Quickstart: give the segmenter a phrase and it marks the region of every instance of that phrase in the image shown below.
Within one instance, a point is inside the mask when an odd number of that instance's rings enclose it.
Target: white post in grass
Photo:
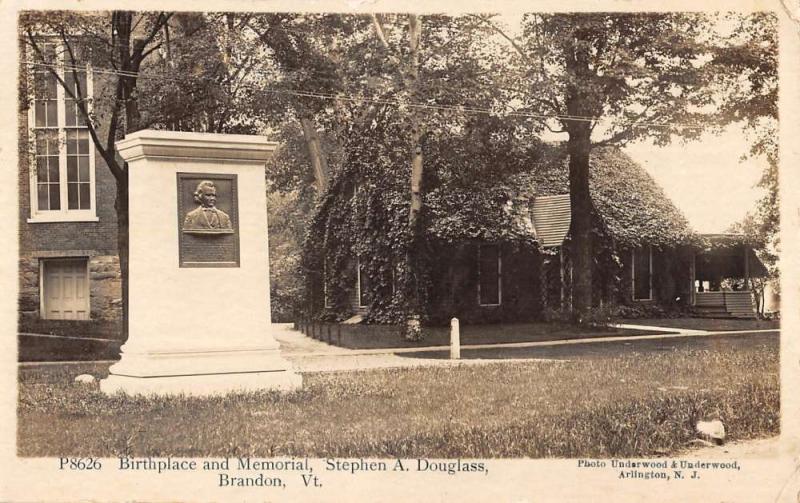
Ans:
[[[460,359],[460,333],[459,322],[458,318],[451,318],[450,345],[450,359]]]

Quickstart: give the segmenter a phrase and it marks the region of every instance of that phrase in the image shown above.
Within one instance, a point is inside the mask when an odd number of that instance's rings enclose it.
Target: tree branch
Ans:
[[[154,39],[158,33],[169,20],[172,17],[173,13],[165,13],[161,12],[145,38],[138,41],[134,45],[134,50],[131,56],[132,66],[138,68],[138,66],[148,54],[149,54],[155,49],[151,49],[146,52],[144,50]]]
[[[636,115],[632,120],[628,120],[628,126],[614,134],[610,137],[593,144],[593,146],[600,147],[609,146],[630,140],[629,136],[630,136],[637,122],[643,118],[651,108],[652,104],[648,104],[643,111]],[[653,116],[649,119],[652,120]]]
[[[376,35],[386,50],[390,50],[390,46],[386,37],[384,29],[379,19],[375,13],[371,13],[370,16],[372,23],[374,30],[375,28]]]
[[[533,65],[534,61],[530,57],[518,43],[492,22],[488,18],[474,14],[470,14],[469,16],[486,24],[494,31],[506,40],[512,47],[528,64]]]

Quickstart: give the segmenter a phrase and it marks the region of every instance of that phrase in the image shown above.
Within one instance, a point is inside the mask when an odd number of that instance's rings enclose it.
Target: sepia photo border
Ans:
[[[1,49],[6,70],[3,76],[0,138],[0,164],[13,182],[0,185],[6,217],[2,220],[6,244],[0,254],[0,271],[5,286],[0,307],[0,390],[0,460],[0,501],[290,501],[494,501],[525,502],[552,501],[800,501],[800,334],[800,197],[800,22],[800,1],[740,1],[590,1],[529,2],[504,0],[501,4],[472,1],[440,1],[418,5],[421,12],[509,12],[542,11],[769,10],[775,12],[780,21],[780,151],[782,311],[781,330],[781,436],[776,454],[768,458],[740,459],[740,472],[710,472],[701,479],[690,481],[617,480],[610,471],[579,469],[575,460],[547,459],[487,460],[488,472],[479,476],[449,475],[437,473],[325,473],[324,488],[308,489],[299,484],[277,492],[256,488],[219,488],[208,474],[187,472],[163,473],[126,473],[107,470],[96,473],[61,471],[53,458],[20,458],[16,454],[17,374],[17,290],[18,251],[17,130],[17,12],[29,9],[105,10],[125,7],[137,10],[198,10],[356,12],[407,12],[412,7],[408,2],[357,0],[335,1],[309,0],[304,2],[268,1],[201,1],[191,4],[169,0],[131,2],[90,0],[36,1],[1,3],[0,32],[4,42]]]

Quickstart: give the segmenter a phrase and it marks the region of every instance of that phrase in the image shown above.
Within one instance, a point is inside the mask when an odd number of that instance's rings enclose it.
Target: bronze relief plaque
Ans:
[[[239,267],[239,246],[237,176],[233,174],[177,173],[177,190],[179,238],[179,267]]]

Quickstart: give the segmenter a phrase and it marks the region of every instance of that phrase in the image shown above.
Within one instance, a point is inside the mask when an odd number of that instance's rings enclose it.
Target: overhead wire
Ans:
[[[640,127],[667,127],[685,129],[704,129],[698,124],[680,124],[664,122],[628,121],[605,117],[585,116],[566,114],[541,114],[523,111],[491,109],[464,105],[418,103],[374,97],[335,94],[294,89],[271,89],[250,84],[241,84],[241,86],[260,92],[334,101],[344,101],[360,103],[367,103],[416,109],[450,112],[488,114],[539,119],[584,122],[597,122],[607,120],[612,120],[617,123]],[[181,83],[180,78],[165,76],[164,74],[156,75],[143,72],[133,72],[114,69],[102,68],[91,66],[90,70],[93,74],[114,75],[124,77]],[[30,62],[34,66],[77,71],[87,71],[87,67],[81,67],[69,65],[49,63]],[[190,77],[206,81],[212,81],[208,77]]]

